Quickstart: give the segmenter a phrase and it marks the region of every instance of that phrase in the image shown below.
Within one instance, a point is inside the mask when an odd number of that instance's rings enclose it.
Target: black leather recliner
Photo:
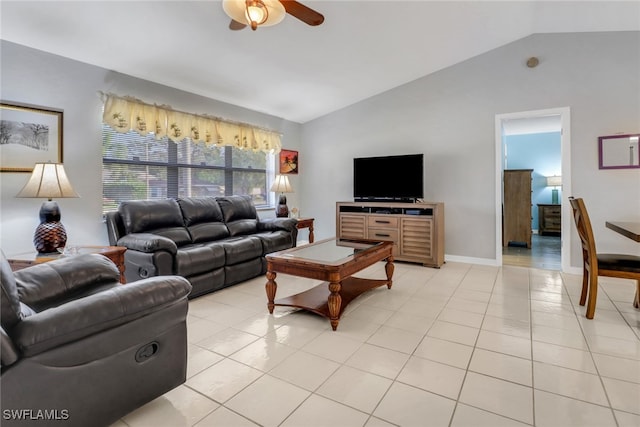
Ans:
[[[21,425],[108,426],[126,414],[183,383],[186,377],[187,349],[186,330],[187,298],[192,286],[184,278],[173,276],[156,277],[124,285],[119,284],[119,270],[109,259],[97,254],[75,256],[33,266],[13,273],[3,253],[0,262],[1,372],[0,379],[1,425],[6,426]]]

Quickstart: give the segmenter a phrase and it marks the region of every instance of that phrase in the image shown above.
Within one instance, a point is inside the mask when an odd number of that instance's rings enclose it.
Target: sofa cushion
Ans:
[[[227,196],[223,197],[218,197],[217,200],[222,211],[224,220],[229,230],[231,236],[251,234],[256,233],[258,221],[257,212],[250,196]]]
[[[224,266],[225,262],[225,249],[221,243],[213,244],[201,244],[189,245],[179,249],[176,254],[175,258],[176,268],[176,274],[184,277],[188,277],[193,275],[211,271]]]
[[[118,210],[122,218],[125,229],[128,234],[135,233],[151,233],[166,237],[172,240],[179,246],[186,244],[191,243],[191,237],[185,226],[180,208],[176,200],[172,199],[164,199],[160,200],[145,200],[125,201],[120,203]]]
[[[258,237],[252,236],[244,236],[240,237],[234,237],[221,241],[222,246],[224,247],[226,260],[225,265],[227,266],[236,264],[256,258],[260,258],[262,256],[263,248],[262,242]]]
[[[261,239],[263,246],[263,255],[293,247],[292,235],[289,231],[280,230],[278,231],[268,231],[259,233],[255,235]]]
[[[215,197],[199,197],[197,198],[181,198],[177,200],[181,210],[185,225],[190,233],[192,242],[196,243],[219,240],[229,236],[229,230],[223,221],[223,217],[221,209]]]

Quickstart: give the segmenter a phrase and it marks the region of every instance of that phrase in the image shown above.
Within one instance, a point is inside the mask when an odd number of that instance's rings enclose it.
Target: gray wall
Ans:
[[[302,206],[318,218],[316,229],[319,237],[335,235],[335,201],[352,199],[352,158],[358,156],[415,153],[425,153],[425,200],[445,202],[446,255],[448,259],[483,261],[495,260],[496,237],[495,164],[495,114],[569,107],[571,112],[571,170],[574,196],[583,197],[590,211],[599,251],[640,252],[637,244],[605,228],[604,223],[607,219],[640,220],[640,170],[598,170],[597,137],[621,132],[640,133],[640,33],[634,32],[533,35],[389,91],[305,124],[303,129],[304,153],[307,165],[301,179],[305,192],[302,196]],[[571,227],[572,266],[580,266],[577,236]],[[531,56],[538,56],[541,64],[535,69],[526,68],[525,61]],[[381,171],[381,173],[401,173],[401,171]]]
[[[425,153],[425,200],[445,202],[447,259],[489,262],[495,259],[495,114],[563,107],[571,107],[572,177],[574,195],[586,198],[600,251],[640,252],[637,244],[604,228],[606,219],[633,220],[640,216],[640,170],[598,170],[597,136],[640,132],[640,32],[533,35],[315,120],[301,125],[6,42],[1,42],[1,99],[64,109],[65,119],[65,167],[81,198],[59,200],[71,243],[107,243],[101,216],[101,102],[97,91],[135,96],[147,102],[170,105],[176,109],[197,113],[206,113],[283,131],[283,147],[300,150],[301,174],[292,178],[296,193],[288,195],[289,206],[300,206],[301,215],[316,217],[316,239],[335,235],[335,201],[352,200],[352,158],[373,155]],[[26,181],[27,174],[1,173],[0,246],[6,253],[30,250],[33,231],[38,223],[37,214],[41,201],[14,197]],[[580,265],[576,235],[571,229],[572,266]],[[524,65],[529,56],[539,56],[540,65],[532,70]]]
[[[295,123],[182,91],[4,41],[0,45],[1,80],[0,95],[1,100],[60,109],[64,111],[64,163],[69,179],[81,198],[57,200],[62,213],[62,221],[67,231],[69,244],[108,244],[106,229],[102,219],[101,132],[102,104],[99,92],[133,96],[149,103],[166,104],[177,110],[201,114],[207,114],[276,130],[284,134],[282,141],[285,148],[299,149],[301,126]],[[29,173],[0,173],[0,247],[7,255],[31,251],[33,234],[39,222],[38,213],[43,200],[14,198],[28,179]],[[296,192],[288,197],[290,206],[298,205]],[[292,176],[292,185],[298,189],[297,177]],[[272,211],[263,214],[274,216]]]

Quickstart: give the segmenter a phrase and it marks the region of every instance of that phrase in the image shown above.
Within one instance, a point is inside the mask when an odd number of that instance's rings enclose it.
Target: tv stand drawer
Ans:
[[[398,217],[393,216],[389,215],[369,215],[368,218],[368,227],[388,228],[392,228],[397,229],[398,227]]]
[[[389,241],[393,241],[394,243],[398,243],[399,239],[399,231],[396,229],[376,228],[368,227],[368,239]]]

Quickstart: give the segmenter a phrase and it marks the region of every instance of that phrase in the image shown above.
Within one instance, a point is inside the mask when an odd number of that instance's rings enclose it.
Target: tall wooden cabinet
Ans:
[[[336,207],[336,234],[339,238],[387,240],[395,242],[393,255],[396,260],[421,263],[426,266],[439,267],[444,263],[444,203],[346,202],[337,202]]]
[[[509,246],[509,244],[526,246],[531,249],[532,220],[532,204],[531,200],[532,190],[532,175],[533,169],[520,169],[518,170],[504,170],[503,185],[504,190],[503,213],[503,246]]]

